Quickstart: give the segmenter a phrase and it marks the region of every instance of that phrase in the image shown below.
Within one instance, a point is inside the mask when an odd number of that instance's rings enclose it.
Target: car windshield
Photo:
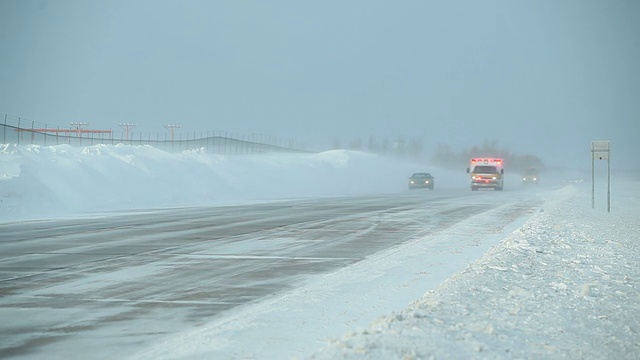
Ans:
[[[494,166],[485,166],[479,165],[481,166],[475,166],[474,170],[473,171],[474,173],[493,174],[497,174],[498,172],[497,168]]]
[[[428,173],[414,173],[412,176],[412,178],[429,178],[432,176]]]
[[[525,175],[536,175],[538,173],[537,169],[532,169],[533,168],[529,169],[525,169],[524,172]]]

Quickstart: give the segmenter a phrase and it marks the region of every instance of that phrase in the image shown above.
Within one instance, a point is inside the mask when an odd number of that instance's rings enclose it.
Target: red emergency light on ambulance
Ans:
[[[471,190],[475,191],[481,188],[491,188],[499,191],[503,190],[503,184],[504,170],[503,168],[504,160],[500,158],[470,158],[470,165],[467,169],[467,173],[471,173]]]

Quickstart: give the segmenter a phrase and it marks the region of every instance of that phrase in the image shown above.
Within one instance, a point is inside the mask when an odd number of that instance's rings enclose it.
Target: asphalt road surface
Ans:
[[[305,278],[333,271],[362,260],[374,253],[449,227],[471,216],[506,204],[513,219],[540,204],[532,195],[503,192],[454,192],[418,190],[392,196],[331,198],[274,202],[248,205],[172,209],[69,219],[0,223],[0,358],[31,359],[69,359],[76,353],[93,354],[97,358],[115,358],[177,332],[206,322],[235,307],[257,302],[267,296],[296,287]],[[501,222],[508,223],[508,215]]]

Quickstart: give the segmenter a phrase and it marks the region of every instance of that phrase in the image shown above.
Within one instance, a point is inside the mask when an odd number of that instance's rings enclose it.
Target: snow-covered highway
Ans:
[[[413,191],[391,196],[363,196],[275,202],[233,206],[184,208],[55,220],[1,223],[0,261],[1,325],[2,339],[0,353],[18,358],[68,358],[82,349],[90,350],[92,358],[124,357],[186,330],[205,324],[211,324],[236,308],[246,308],[310,282],[321,281],[321,277],[368,258],[418,241],[423,242],[451,232],[453,227],[480,217],[495,219],[488,232],[501,233],[535,211],[540,202],[531,192],[489,193]],[[459,235],[458,246],[477,248],[483,240],[483,231]],[[425,292],[424,286],[414,287],[421,279],[399,296],[407,303]],[[321,344],[311,337],[308,344],[297,343],[310,352]],[[375,315],[368,314],[354,321],[363,325],[373,320]],[[438,266],[440,260],[425,258],[425,268]],[[461,254],[457,261],[462,268],[472,259]],[[367,282],[373,288],[384,286],[381,282]],[[349,294],[340,294],[345,304],[350,302]],[[407,281],[418,274],[408,271]]]

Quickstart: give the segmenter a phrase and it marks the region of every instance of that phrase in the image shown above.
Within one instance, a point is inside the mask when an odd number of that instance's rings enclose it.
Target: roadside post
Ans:
[[[610,212],[611,206],[611,187],[610,154],[610,141],[591,141],[592,167],[592,208],[595,208],[595,160],[607,160],[607,211]]]

